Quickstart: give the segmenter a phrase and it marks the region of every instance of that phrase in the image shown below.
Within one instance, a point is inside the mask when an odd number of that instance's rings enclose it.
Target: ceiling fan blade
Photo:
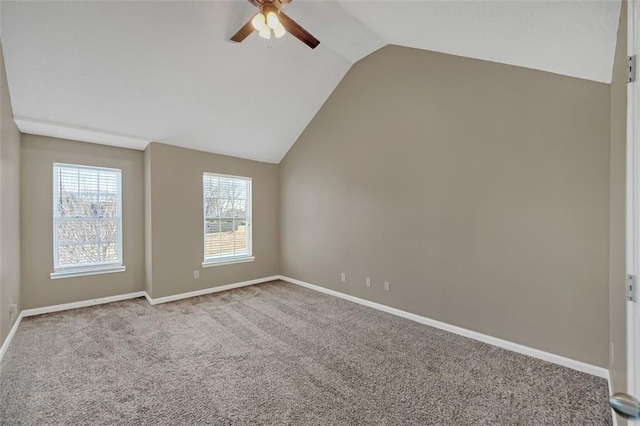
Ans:
[[[241,42],[247,37],[255,30],[251,22],[251,20],[249,20],[238,32],[231,37],[231,40],[235,42]]]
[[[300,40],[311,48],[313,49],[319,45],[320,41],[318,40],[312,35],[292,19],[282,12],[279,13],[279,19],[282,24],[286,30],[288,32],[292,35]]]
[[[293,0],[248,0],[251,4],[258,8],[259,8],[264,5],[272,5],[276,7],[276,8],[280,10],[284,8],[287,4],[288,4]]]

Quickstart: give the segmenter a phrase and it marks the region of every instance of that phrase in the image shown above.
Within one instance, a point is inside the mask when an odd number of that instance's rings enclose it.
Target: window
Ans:
[[[203,177],[204,236],[204,267],[223,264],[252,261],[251,220],[251,178],[205,173]]]
[[[122,203],[121,170],[55,163],[53,169],[53,216],[54,270],[50,278],[60,278],[72,276],[125,271],[122,262]]]

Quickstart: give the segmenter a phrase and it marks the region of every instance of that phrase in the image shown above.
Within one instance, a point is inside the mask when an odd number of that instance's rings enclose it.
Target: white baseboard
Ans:
[[[22,312],[23,317],[27,317],[31,316],[44,314],[85,307],[109,303],[141,297],[145,297],[145,291],[137,292],[100,298],[81,301],[44,307],[24,310]]]
[[[13,338],[21,321],[23,317],[23,312],[21,311],[17,319],[11,329],[4,342],[0,348],[0,362],[1,362],[9,346],[9,345]]]
[[[398,316],[423,324],[492,345],[536,358],[603,378],[609,378],[609,373],[608,369],[529,347],[449,324],[374,302],[315,285],[299,280],[283,276],[278,276],[281,280],[320,292],[334,296],[375,309]]]
[[[179,300],[213,293],[220,292],[242,287],[258,284],[271,281],[278,280],[280,276],[271,276],[242,282],[225,285],[184,293],[152,299],[145,291],[144,296],[151,305],[155,305]]]

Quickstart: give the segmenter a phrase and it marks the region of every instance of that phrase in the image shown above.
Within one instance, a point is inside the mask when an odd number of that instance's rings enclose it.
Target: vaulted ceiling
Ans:
[[[526,67],[606,83],[610,83],[620,7],[619,1],[532,1],[514,0],[492,1],[314,1],[294,0],[285,11],[322,42],[314,51],[289,35],[269,42],[253,34],[239,45],[228,38],[257,11],[249,2],[238,0],[203,2],[53,2],[1,1],[1,35],[15,120],[23,132],[143,149],[150,140],[196,149],[275,163],[280,161],[354,62],[390,43]]]

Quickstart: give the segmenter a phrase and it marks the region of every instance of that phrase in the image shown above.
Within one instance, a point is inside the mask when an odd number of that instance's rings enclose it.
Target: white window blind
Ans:
[[[63,271],[103,269],[122,265],[122,203],[121,170],[55,163],[54,167],[53,186],[54,270],[58,272]]]
[[[205,263],[214,263],[248,258],[252,257],[251,230],[251,178],[205,173],[203,177],[204,234],[204,257]]]

